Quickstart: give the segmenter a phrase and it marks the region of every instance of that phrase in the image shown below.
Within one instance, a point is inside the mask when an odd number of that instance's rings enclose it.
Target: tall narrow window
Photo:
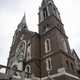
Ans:
[[[30,65],[27,65],[25,69],[26,74],[26,78],[31,78],[31,69]]]
[[[53,15],[53,7],[51,3],[49,3],[48,6],[50,16]]]
[[[29,40],[28,42],[27,53],[27,60],[30,60],[31,58],[31,44]]]
[[[47,71],[53,70],[52,69],[51,58],[50,57],[46,59],[46,67]]]
[[[63,45],[63,48],[65,52],[68,52],[66,41],[66,40],[62,38],[61,40]]]
[[[71,63],[71,69],[74,71],[73,63]]]
[[[44,20],[43,15],[43,10],[40,9],[39,17],[39,21],[42,22]]]
[[[45,8],[44,7],[43,12],[44,19],[46,19],[47,15],[48,17],[47,8]]]
[[[45,42],[45,51],[46,53],[50,51],[51,51],[51,46],[50,39],[46,39]]]
[[[69,68],[69,63],[67,59],[66,62],[67,68]]]

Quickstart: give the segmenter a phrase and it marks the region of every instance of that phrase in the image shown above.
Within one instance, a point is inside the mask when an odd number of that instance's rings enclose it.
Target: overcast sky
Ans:
[[[26,15],[26,21],[29,29],[35,31],[39,32],[38,31],[38,11],[39,11],[38,9],[41,4],[41,1],[43,0],[0,0],[0,64],[6,65],[7,64],[8,54],[9,56],[10,47],[12,42],[12,38],[14,34],[15,29],[16,31],[17,26],[20,22],[24,14],[25,11]],[[58,8],[60,12],[63,24],[64,24],[64,27],[66,31],[67,36],[69,37],[69,41],[71,49],[74,48],[79,56],[80,56],[80,21],[79,23],[80,19],[80,0],[54,0],[54,2]]]

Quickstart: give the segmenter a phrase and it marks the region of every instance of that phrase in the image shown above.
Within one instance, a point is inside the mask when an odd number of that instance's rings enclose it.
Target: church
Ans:
[[[26,22],[25,13],[21,21],[18,25],[14,35],[13,38],[12,44],[10,50],[7,66],[11,69],[7,69],[6,71],[6,74],[10,77],[12,77],[13,78],[9,80],[80,80],[80,60],[75,51],[76,50],[71,50],[70,47],[68,40],[68,38],[66,34],[64,29],[64,25],[61,20],[60,14],[58,9],[54,3],[53,0],[42,0],[41,7],[40,5],[38,16],[39,16],[39,20],[38,27],[39,32],[34,32],[29,30],[27,25]]]

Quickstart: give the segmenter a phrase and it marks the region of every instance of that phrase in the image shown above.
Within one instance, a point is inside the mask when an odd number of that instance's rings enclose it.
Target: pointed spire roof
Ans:
[[[24,12],[24,15],[21,21],[22,24],[26,24],[26,16]]]
[[[19,25],[18,26],[19,31],[20,30],[24,28],[27,30],[28,30],[28,28],[26,22],[26,16],[24,12],[24,16],[23,16],[21,21]]]

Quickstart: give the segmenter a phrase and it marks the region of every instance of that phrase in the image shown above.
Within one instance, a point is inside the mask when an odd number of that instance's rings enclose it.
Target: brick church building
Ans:
[[[13,39],[12,43],[8,60],[7,66],[11,68],[9,69],[7,69],[6,72],[7,75],[13,77],[11,78],[15,78],[11,80],[80,80],[80,60],[77,55],[75,51],[76,50],[71,50],[69,45],[68,38],[66,34],[64,29],[64,25],[61,20],[60,14],[57,7],[55,5],[53,1],[54,0],[43,0],[39,9],[39,14],[38,12],[39,19],[39,23],[38,27],[39,29],[39,33],[33,32],[29,30],[27,25],[26,23],[25,14],[23,17],[21,21],[17,27],[17,28],[13,37]]]

